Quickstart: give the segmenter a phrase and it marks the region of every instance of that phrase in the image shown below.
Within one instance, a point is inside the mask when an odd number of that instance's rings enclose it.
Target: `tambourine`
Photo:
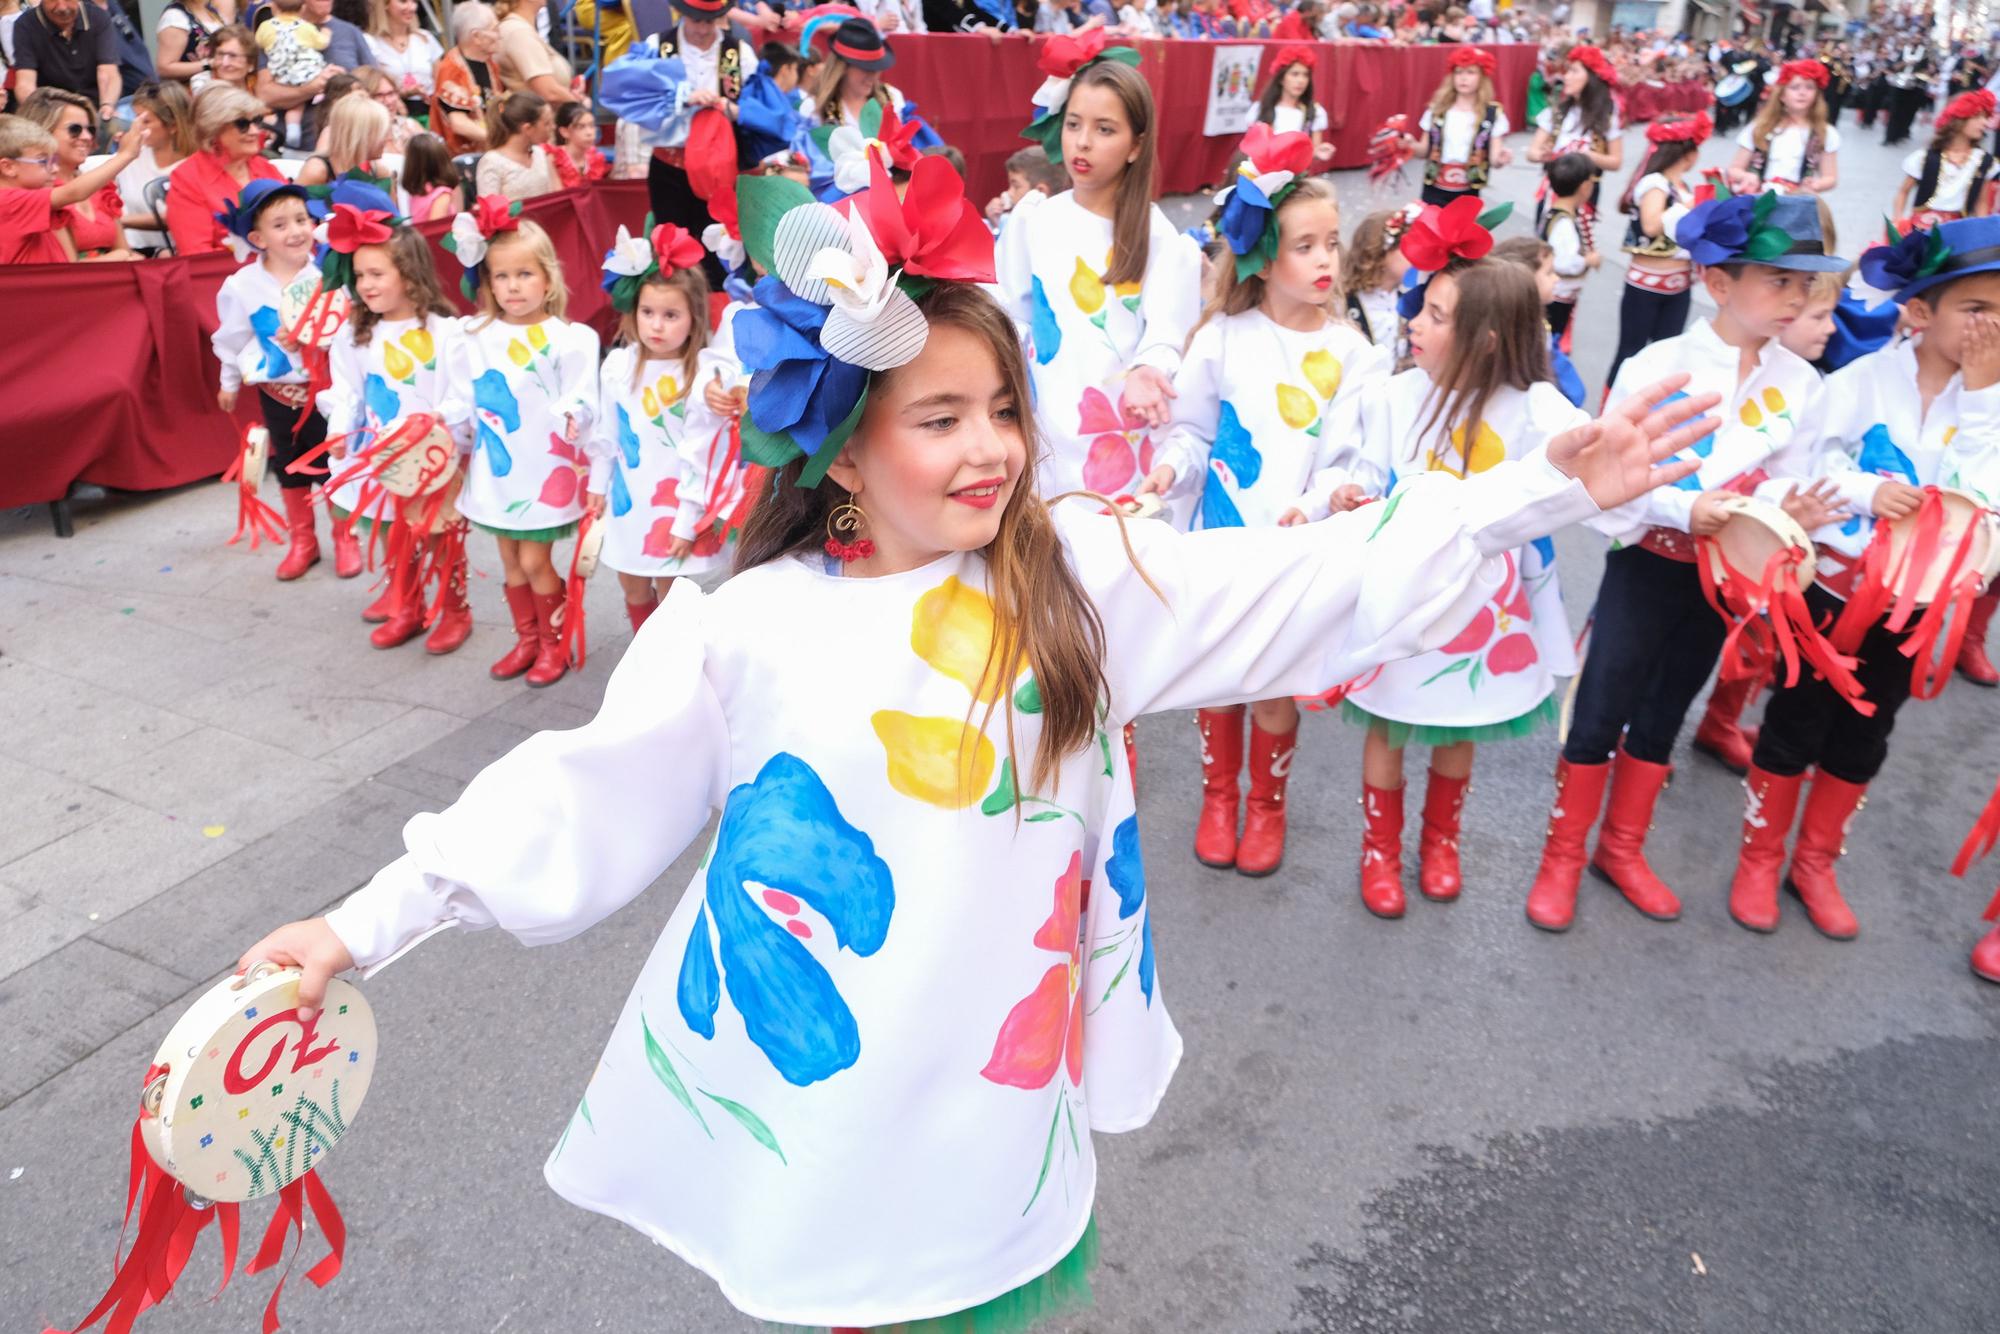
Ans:
[[[301,347],[325,347],[345,322],[348,314],[348,304],[344,291],[338,288],[326,288],[318,270],[309,266],[281,289],[278,309],[281,326]]]
[[[1128,518],[1160,518],[1166,514],[1165,506],[1157,493],[1147,493],[1142,495],[1119,495],[1113,503],[1119,514]]]
[[[1977,571],[1982,587],[2000,572],[2000,535],[1994,517],[1979,498],[1962,490],[1935,488],[1943,509],[1943,520],[1928,560],[1919,568],[1907,557],[1920,529],[1921,510],[1882,525],[1887,528],[1889,591],[1900,599],[1907,595],[1916,606],[1927,606],[1943,597],[1951,597],[1957,590],[1945,587],[1956,566],[1961,576],[1966,571]],[[1973,530],[1963,561],[1956,560],[1961,543],[1966,540],[1968,529]]]
[[[584,522],[579,532],[573,555],[571,578],[579,580],[589,580],[598,568],[608,524],[601,519]]]
[[[397,441],[394,429],[385,433],[376,457],[375,479],[386,492],[405,499],[439,492],[451,479],[458,469],[458,451],[449,433],[440,426],[434,425],[416,442]]]
[[[1718,501],[1729,515],[1720,531],[1697,545],[1699,559],[1707,565],[1710,575],[1719,586],[1727,587],[1733,580],[1761,578],[1772,557],[1791,550],[1801,553],[1794,571],[1800,592],[1812,586],[1816,577],[1815,548],[1807,531],[1779,506],[1745,496],[1725,494]]]
[[[369,1088],[377,1051],[375,1018],[356,987],[336,977],[329,983],[323,1007],[303,1023],[298,1014],[299,970],[260,963],[246,974],[222,980],[201,997],[169,1031],[153,1061],[141,1100],[140,1132],[147,1151],[161,1168],[205,1200],[241,1202],[276,1192],[308,1172],[344,1137]]]
[[[1741,104],[1752,94],[1753,86],[1748,78],[1741,74],[1731,74],[1716,83],[1714,94],[1717,102],[1724,106],[1733,107]]]
[[[242,459],[242,484],[253,491],[260,489],[265,479],[268,469],[270,446],[269,432],[264,426],[253,426],[246,429]]]

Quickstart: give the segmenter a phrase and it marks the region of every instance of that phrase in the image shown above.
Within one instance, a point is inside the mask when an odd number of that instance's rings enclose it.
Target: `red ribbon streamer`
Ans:
[[[571,666],[580,670],[586,663],[587,641],[584,610],[586,582],[578,573],[578,560],[586,538],[596,521],[596,516],[586,510],[579,524],[566,583],[566,603],[560,637]]]
[[[1782,660],[1786,688],[1798,684],[1801,657],[1862,716],[1872,716],[1876,708],[1853,673],[1858,660],[1841,652],[1821,634],[1800,589],[1796,572],[1806,553],[1795,546],[1779,550],[1767,560],[1761,579],[1755,582],[1735,568],[1712,537],[1699,537],[1696,564],[1704,595],[1728,628],[1721,653],[1720,678],[1727,681],[1773,674]],[[1719,584],[1714,566],[1723,567]]]
[[[236,528],[225,545],[234,545],[248,533],[250,540],[250,550],[255,550],[263,539],[277,543],[283,539],[282,516],[262,500],[247,473],[245,462],[248,434],[246,429],[244,448],[240,448],[220,480],[225,484],[234,483],[237,489],[238,513]]]
[[[1870,627],[1880,620],[1890,633],[1906,630],[1915,616],[1917,622],[1899,651],[1912,659],[1912,695],[1921,699],[1935,698],[1948,683],[1965,631],[1970,605],[1981,589],[1978,573],[1967,569],[1977,525],[1968,525],[1954,549],[1931,604],[1920,612],[1915,599],[1921,581],[1940,556],[1947,516],[1945,500],[1936,487],[1926,487],[1917,511],[1914,529],[1900,556],[1891,557],[1889,524],[1878,524],[1854,571],[1851,594],[1832,631],[1832,644],[1843,653],[1853,653]]]
[[[305,408],[295,426],[295,437],[313,415],[315,402],[320,392],[331,386],[330,361],[327,344],[345,321],[345,314],[334,306],[336,293],[327,291],[321,279],[289,333],[300,350],[302,361],[308,371]]]

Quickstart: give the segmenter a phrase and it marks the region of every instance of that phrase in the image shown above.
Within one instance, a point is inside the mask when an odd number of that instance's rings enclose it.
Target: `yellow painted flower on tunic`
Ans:
[[[1136,297],[1141,289],[1141,283],[1138,279],[1112,284],[1113,291],[1122,298]],[[1115,248],[1107,251],[1103,273],[1108,274],[1114,265]]]
[[[1449,435],[1455,452],[1444,457],[1433,451],[1428,460],[1428,470],[1445,472],[1462,477],[1486,471],[1506,458],[1505,442],[1482,421],[1475,432],[1470,450],[1466,449],[1464,426],[1454,427]]]
[[[1018,662],[1011,668],[990,661],[994,636],[994,614],[991,602],[984,592],[960,582],[954,575],[919,597],[913,612],[911,645],[916,654],[937,671],[963,684],[981,704],[994,702],[1009,688],[1024,664]]]
[[[528,329],[526,336],[530,345],[537,351],[548,351],[548,340],[542,325],[536,324]]]
[[[1338,358],[1324,348],[1310,352],[1303,358],[1302,369],[1307,379],[1322,399],[1329,400],[1336,395],[1342,382],[1342,365]]]
[[[1095,314],[1103,307],[1105,299],[1105,288],[1100,278],[1079,256],[1068,288],[1071,298],[1078,308],[1087,315]]]
[[[660,406],[658,397],[652,387],[647,387],[642,390],[642,397],[641,404],[644,415],[648,418],[657,418],[660,414]]]
[[[409,356],[400,348],[394,344],[385,342],[383,348],[384,366],[391,378],[404,383],[414,383],[414,364]]]
[[[407,331],[399,341],[427,370],[435,369],[436,362],[435,345],[432,335],[426,330],[420,328]]]
[[[1312,424],[1319,414],[1319,408],[1312,396],[1295,386],[1282,383],[1276,386],[1277,407],[1282,421],[1292,429],[1302,429]]]
[[[1767,387],[1762,392],[1761,398],[1765,408],[1773,417],[1780,417],[1789,422],[1793,421],[1787,404],[1781,392],[1775,387]]]
[[[997,756],[993,744],[977,730],[959,718],[917,717],[896,710],[879,710],[870,721],[887,755],[887,775],[890,785],[900,794],[949,810],[960,810],[981,800],[993,775]]]
[[[533,355],[528,346],[518,339],[510,339],[507,350],[509,358],[516,366],[526,367]]]
[[[1768,434],[1768,428],[1764,423],[1764,415],[1754,400],[1746,399],[1739,408],[1739,420],[1746,426]]]

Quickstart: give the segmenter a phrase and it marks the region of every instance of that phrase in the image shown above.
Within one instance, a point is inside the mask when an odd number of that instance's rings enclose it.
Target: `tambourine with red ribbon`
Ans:
[[[329,346],[349,315],[349,305],[343,288],[327,285],[318,269],[307,267],[280,291],[279,320],[298,350],[308,376],[305,392],[306,411],[300,415],[295,434],[313,415],[309,409],[319,393],[331,385]]]
[[[585,664],[587,653],[585,602],[586,583],[598,566],[606,530],[603,522],[587,509],[580,522],[566,585],[565,603],[560,635],[571,666],[580,670]]]
[[[295,1260],[309,1210],[330,1251],[305,1274],[323,1288],[341,1271],[346,1225],[317,1169],[347,1133],[368,1091],[376,1056],[376,1029],[371,1011],[357,988],[342,979],[331,979],[322,1007],[306,1018],[298,1007],[299,970],[260,962],[246,973],[219,981],[173,1025],[146,1072],[130,1141],[125,1226],[140,1218],[131,1249],[116,1263],[111,1287],[74,1330],[85,1330],[107,1316],[106,1334],[127,1334],[140,1312],[163,1301],[185,1271],[201,1233],[213,1222],[221,1237],[223,1273],[218,1295],[235,1273],[242,1203],[275,1194],[279,1206],[244,1274],[276,1267],[290,1237]],[[265,1333],[279,1329],[278,1305],[291,1260],[263,1312]]]
[[[358,515],[372,515],[381,520],[371,525],[364,551],[370,568],[374,568],[377,542],[390,569],[421,553],[416,595],[433,604],[426,614],[427,625],[441,612],[447,584],[464,550],[465,523],[455,508],[459,465],[457,445],[434,414],[414,413],[379,431],[358,430],[332,437],[286,467],[293,473],[330,472],[321,495],[330,495],[351,482],[359,482],[356,504],[345,522],[351,525]],[[338,447],[347,450],[347,461],[337,469],[318,467],[318,459]],[[436,586],[436,597],[429,599],[424,591]]]
[[[2000,569],[2000,538],[1993,515],[1977,497],[1966,492],[1930,486],[1914,512],[1897,521],[1877,521],[1872,538],[1855,567],[1852,591],[1830,637],[1838,650],[1851,654],[1878,620],[1892,633],[1909,632],[1899,651],[1912,659],[1912,695],[1923,700],[1937,697],[1948,682],[1962,642],[1972,602]]]
[[[1858,712],[1869,717],[1876,710],[1854,672],[1858,660],[1839,651],[1821,633],[1802,594],[1814,581],[1816,562],[1810,536],[1780,507],[1745,496],[1730,494],[1720,498],[1729,515],[1719,534],[1696,538],[1696,564],[1705,598],[1727,625],[1718,672],[1722,680],[1758,679],[1781,672],[1786,687],[1798,684],[1802,659]]]
[[[282,516],[260,498],[259,491],[268,469],[269,431],[262,425],[247,427],[240,450],[220,479],[224,485],[234,485],[237,493],[238,516],[235,530],[225,544],[234,545],[247,534],[250,540],[249,549],[254,551],[262,540],[282,542],[284,537]]]

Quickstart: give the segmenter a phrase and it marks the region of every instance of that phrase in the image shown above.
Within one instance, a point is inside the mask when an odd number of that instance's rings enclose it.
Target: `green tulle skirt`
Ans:
[[[1560,703],[1556,695],[1551,694],[1527,712],[1513,719],[1495,723],[1466,726],[1448,726],[1411,723],[1380,717],[1362,708],[1349,699],[1343,700],[1341,708],[1343,721],[1357,726],[1381,729],[1392,748],[1401,749],[1412,743],[1435,747],[1469,742],[1483,744],[1526,737],[1556,724],[1560,715]]]
[[[491,526],[475,521],[469,521],[473,528],[500,538],[549,544],[565,539],[575,534],[579,525],[579,520],[548,528],[531,530],[517,530]]]
[[[871,1327],[871,1334],[1026,1334],[1044,1321],[1088,1307],[1093,1301],[1090,1277],[1098,1261],[1099,1241],[1094,1215],[1075,1247],[1048,1272],[1020,1286],[969,1309],[943,1316],[886,1326]],[[801,1334],[805,1327],[767,1324],[769,1331]],[[812,1334],[824,1334],[824,1326]]]
[[[347,521],[351,515],[353,530],[358,534],[366,534],[373,530],[375,520],[366,515],[357,514],[329,501],[328,508],[335,521]]]

